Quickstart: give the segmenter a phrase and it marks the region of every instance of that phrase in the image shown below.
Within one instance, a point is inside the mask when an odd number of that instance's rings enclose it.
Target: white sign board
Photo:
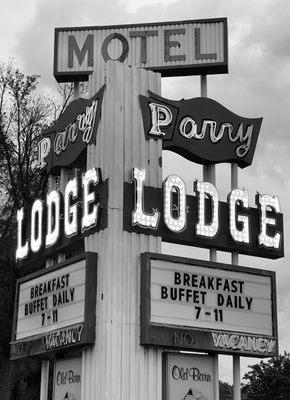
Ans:
[[[85,314],[85,289],[86,267],[86,260],[84,259],[33,279],[20,284],[16,331],[16,340],[41,334],[58,329],[83,322]]]
[[[88,75],[98,68],[108,60],[116,60],[131,66],[147,68],[166,76],[194,75],[224,73],[228,72],[227,39],[227,18],[216,18],[214,19],[166,22],[160,23],[93,27],[59,28],[55,29],[54,76],[59,81],[79,81],[88,79]]]
[[[210,400],[214,399],[214,382],[213,357],[202,355],[194,355],[175,353],[167,353],[166,372],[166,382],[164,382],[166,388],[164,392],[165,394],[163,400]]]
[[[54,389],[53,400],[81,400],[81,379],[82,365],[82,361],[81,356],[77,358],[72,358],[60,360],[55,360],[54,379],[54,383],[53,385]]]
[[[233,270],[226,270],[219,268],[211,268],[199,265],[191,265],[156,259],[151,259],[151,323],[160,324],[167,324],[205,329],[221,330],[271,336],[273,335],[272,294],[271,276],[266,276],[248,272]]]

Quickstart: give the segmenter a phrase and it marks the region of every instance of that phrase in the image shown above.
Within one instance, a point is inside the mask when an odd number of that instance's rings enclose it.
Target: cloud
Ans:
[[[85,26],[126,23],[128,22],[129,15],[120,2],[116,0],[106,2],[106,6],[102,3],[91,0],[88,0],[84,3],[77,0],[71,0],[67,1],[57,0],[51,1],[47,0],[43,0],[37,3],[37,9],[32,20],[30,25],[25,27],[19,36],[16,52],[23,60],[27,73],[40,73],[43,78],[43,82],[52,84],[53,80],[53,56],[54,28],[58,27],[79,26]]]

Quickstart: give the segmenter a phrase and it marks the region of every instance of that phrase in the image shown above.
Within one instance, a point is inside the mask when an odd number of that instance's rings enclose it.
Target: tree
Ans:
[[[219,381],[219,399],[222,400],[232,400],[233,398],[233,389],[232,385],[229,384],[225,382]]]
[[[290,400],[290,354],[284,353],[284,355],[280,355],[272,358],[267,361],[262,361],[258,364],[249,367],[252,370],[245,374],[244,379],[249,380],[243,387],[243,398],[246,400]]]
[[[16,210],[23,206],[29,206],[35,198],[45,193],[47,184],[47,176],[38,173],[36,162],[36,142],[41,133],[49,124],[55,116],[56,106],[52,100],[37,93],[38,75],[24,75],[18,68],[14,68],[12,63],[0,64],[0,324],[1,328],[0,339],[0,399],[8,399],[9,382],[13,383],[13,388],[10,399],[21,399],[34,398],[33,391],[38,390],[35,384],[35,374],[39,374],[39,368],[37,363],[30,363],[30,368],[26,362],[20,363],[10,363],[9,358],[13,310],[16,279],[30,272],[15,264],[16,222]]]

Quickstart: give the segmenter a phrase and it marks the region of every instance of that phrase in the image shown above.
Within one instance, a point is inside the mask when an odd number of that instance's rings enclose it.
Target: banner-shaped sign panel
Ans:
[[[262,121],[262,118],[249,119],[235,114],[217,102],[209,98],[200,97],[186,100],[174,101],[163,98],[153,93],[149,92],[150,97],[140,96],[140,103],[142,114],[145,133],[147,139],[162,139],[162,149],[173,151],[192,161],[203,164],[227,162],[234,162],[243,168],[251,165],[255,150]]]
[[[275,272],[243,267],[190,259],[146,253],[142,255],[141,290],[141,344],[146,344],[177,348],[235,353],[260,357],[268,357],[277,354],[278,347],[275,278]]]
[[[101,116],[102,103],[105,85],[92,97],[88,100],[80,98],[71,102],[64,111],[55,123],[43,132],[41,138],[38,143],[38,165],[40,169],[45,169],[47,173],[57,173],[61,167],[71,168],[85,166],[86,154],[85,150],[89,144],[95,144],[98,127]]]
[[[97,258],[97,254],[88,252],[77,256],[69,260],[20,279],[17,283],[17,293],[15,307],[15,317],[11,350],[11,360],[44,353],[54,350],[60,350],[71,346],[94,343],[95,317],[95,303]]]
[[[226,18],[215,18],[213,19],[181,21],[127,25],[63,28],[55,29],[54,66],[54,75],[57,81],[83,81],[88,80],[88,76],[102,64],[109,60],[115,60],[133,66],[141,67],[159,72],[164,76],[174,76],[228,73],[228,56],[227,23]]]
[[[205,355],[173,353],[163,353],[163,393],[162,400],[174,400],[178,399],[189,400],[207,400],[214,399],[214,360],[212,356]]]

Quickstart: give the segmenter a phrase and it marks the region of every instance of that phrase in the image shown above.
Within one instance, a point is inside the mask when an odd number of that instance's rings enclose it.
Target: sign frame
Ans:
[[[80,381],[72,384],[76,385],[79,384],[79,391],[81,392],[82,373],[82,359],[81,355],[77,356],[70,356],[66,358],[57,358],[54,360],[53,377],[53,381],[52,400],[56,400],[60,397],[56,397],[57,387],[57,376],[56,372],[59,367],[59,365],[57,366],[58,363],[66,363],[73,362],[80,363]],[[64,380],[65,382],[60,384],[68,385],[71,383],[70,382],[67,384],[68,377],[66,376],[65,375]],[[71,369],[70,372],[74,372]]]
[[[25,276],[17,280],[12,333],[11,349],[10,354],[10,359],[15,360],[35,356],[41,356],[41,358],[48,358],[53,354],[77,347],[95,343],[96,303],[97,277],[97,264],[98,254],[91,252],[84,252],[51,267],[46,268]],[[50,330],[49,334],[57,334],[61,331],[67,329],[77,330],[81,331],[80,340],[76,343],[70,343],[64,346],[59,346],[49,349],[45,349],[45,337],[48,333],[39,334],[16,340],[16,335],[18,312],[19,295],[20,291],[20,285],[28,281],[61,269],[82,260],[86,261],[85,269],[86,273],[85,280],[84,318],[83,322],[76,324],[67,326],[61,329]]]
[[[274,271],[253,268],[201,260],[162,254],[152,253],[147,252],[141,254],[141,291],[140,314],[140,324],[141,328],[140,337],[140,344],[145,346],[162,347],[177,350],[216,352],[222,354],[238,354],[242,356],[258,357],[261,358],[274,356],[278,354],[278,335],[277,312],[276,289],[276,276]],[[232,331],[231,332],[220,329],[209,329],[175,325],[155,323],[150,322],[151,310],[151,260],[159,260],[173,262],[179,264],[185,264],[229,271],[233,271],[270,277],[271,281],[272,321],[272,336],[254,334]],[[220,334],[262,338],[266,340],[276,340],[275,345],[272,352],[258,353],[249,350],[229,349],[215,347],[212,338],[212,334]]]
[[[170,361],[170,357],[179,356],[186,358],[191,358],[202,359],[206,360],[206,358],[209,363],[212,363],[212,369],[214,369],[214,359],[212,354],[183,353],[171,351],[164,351],[162,354],[162,400],[173,400],[173,399],[169,397],[169,391],[168,370]],[[212,382],[213,387],[212,389],[214,393],[214,382]],[[187,375],[186,371],[185,373],[185,377]]]
[[[118,35],[118,33],[112,33],[112,30],[123,30],[129,28],[144,28],[164,26],[170,25],[196,23],[196,24],[215,23],[223,22],[223,40],[224,62],[199,63],[184,65],[173,65],[149,67],[138,65],[137,66],[160,73],[162,77],[164,77],[198,75],[228,73],[228,36],[227,17],[218,17],[220,18],[197,19],[193,20],[173,21],[117,25],[92,26],[72,27],[61,27],[55,28],[54,41],[54,51],[53,74],[55,78],[58,82],[70,82],[87,81],[94,70],[85,69],[78,71],[58,71],[57,62],[58,50],[59,46],[58,39],[60,32],[86,31],[101,30],[108,30],[108,35]],[[119,61],[123,62],[120,56]]]

